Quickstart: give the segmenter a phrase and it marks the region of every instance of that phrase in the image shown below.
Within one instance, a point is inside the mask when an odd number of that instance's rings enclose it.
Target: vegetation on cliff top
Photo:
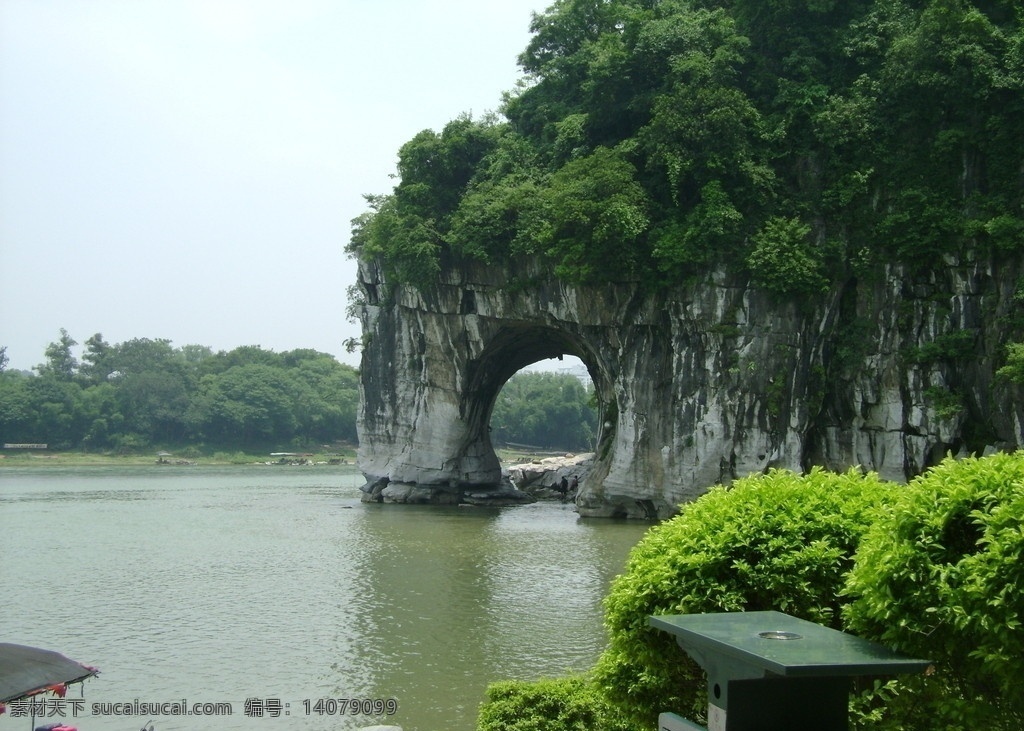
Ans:
[[[392,279],[423,285],[451,258],[498,262],[521,255],[541,256],[565,280],[593,282],[635,280],[651,285],[670,284],[718,263],[743,268],[757,284],[783,295],[810,295],[850,272],[889,260],[926,264],[967,250],[1019,253],[1024,247],[1021,164],[1024,147],[1024,40],[1019,3],[1008,0],[559,0],[532,19],[532,39],[518,59],[525,76],[519,88],[506,94],[500,116],[454,118],[440,133],[425,129],[399,150],[398,183],[390,195],[368,197],[369,210],[354,221],[349,250],[363,257],[380,257]]]

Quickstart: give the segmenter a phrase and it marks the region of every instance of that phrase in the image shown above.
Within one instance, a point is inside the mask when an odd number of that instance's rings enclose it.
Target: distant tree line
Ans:
[[[173,347],[169,340],[141,338],[111,345],[98,333],[86,340],[80,362],[72,353],[77,342],[62,328],[59,340],[45,348],[45,361],[34,369],[37,375],[5,370],[6,356],[0,359],[0,443],[46,443],[55,449],[126,450],[186,444],[228,448],[295,447],[356,440],[355,424],[359,398],[357,370],[313,349],[300,349],[278,353],[252,345],[215,353],[208,347],[197,345]]]
[[[597,427],[597,416],[592,386],[585,385],[576,377],[566,374],[522,372],[514,376],[505,384],[495,404],[491,418],[492,440],[497,444],[518,444],[571,451],[585,451],[593,448]]]
[[[78,343],[62,328],[59,339],[46,347],[44,362],[34,368],[35,373],[7,370],[6,348],[0,345],[0,443],[46,443],[52,448],[103,451],[132,451],[188,445],[228,449],[303,448],[342,441],[355,443],[359,393],[359,371],[311,348],[278,353],[252,345],[214,353],[209,347],[198,345],[172,346],[170,340],[139,338],[111,345],[98,333],[86,340],[80,360],[73,353]],[[499,396],[492,420],[495,443],[527,444],[547,449],[583,450],[592,444],[597,424],[590,390],[571,374],[523,373],[513,377]]]

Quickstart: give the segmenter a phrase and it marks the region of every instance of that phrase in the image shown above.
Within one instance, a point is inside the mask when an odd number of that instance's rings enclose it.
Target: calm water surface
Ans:
[[[496,509],[364,505],[358,501],[361,476],[351,467],[155,467],[147,468],[0,468],[0,640],[55,649],[103,671],[84,686],[84,710],[72,723],[82,731],[136,731],[151,720],[154,731],[217,729],[255,731],[350,729],[377,723],[397,724],[407,731],[471,731],[488,682],[553,676],[590,667],[604,646],[600,602],[646,525],[584,520],[560,502]],[[155,715],[103,716],[91,713],[93,704],[136,702],[231,703],[232,714],[215,717]],[[343,716],[329,703],[316,712],[317,699],[396,699],[399,707],[395,716]],[[0,731],[31,731],[31,719],[0,716]],[[275,700],[281,704],[280,716],[271,717]],[[81,696],[77,685],[67,698]]]

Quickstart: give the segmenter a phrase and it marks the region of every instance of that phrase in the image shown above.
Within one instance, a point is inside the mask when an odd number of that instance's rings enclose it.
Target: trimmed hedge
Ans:
[[[707,710],[703,671],[680,650],[670,634],[650,629],[648,615],[731,611],[776,610],[839,629],[842,590],[860,539],[870,524],[875,508],[897,487],[854,469],[840,475],[816,469],[805,475],[779,470],[739,480],[728,488],[715,488],[684,508],[679,516],[653,528],[632,551],[624,573],[616,579],[606,600],[606,620],[610,644],[597,663],[595,678],[602,689],[619,704],[637,726],[654,727],[659,711],[674,710],[701,719]]]
[[[901,491],[863,541],[845,593],[852,602],[845,612],[848,630],[908,654],[933,660],[936,671],[934,677],[908,677],[900,681],[901,693],[887,702],[888,728],[928,730],[980,728],[1019,731],[1024,727],[1024,556],[1024,452],[958,460],[949,459],[918,477]]]
[[[487,700],[482,706],[478,721],[477,731],[632,731],[617,711],[587,677],[575,676],[566,678],[548,679],[531,682],[507,681],[491,684],[487,690]]]

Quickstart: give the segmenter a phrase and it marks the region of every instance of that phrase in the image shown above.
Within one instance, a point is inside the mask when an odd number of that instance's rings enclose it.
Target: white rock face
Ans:
[[[425,291],[389,284],[373,262],[361,262],[359,285],[364,295],[359,464],[367,478],[366,499],[400,502],[466,502],[491,492],[515,499],[490,443],[488,424],[494,401],[507,379],[530,363],[562,354],[576,355],[587,365],[601,403],[601,429],[594,463],[576,502],[580,513],[588,516],[667,517],[711,486],[774,467],[803,471],[816,464],[839,471],[855,465],[903,481],[950,453],[980,452],[990,446],[1011,450],[1021,444],[1024,403],[1018,388],[995,378],[1006,342],[1020,337],[1020,303],[1014,300],[1023,262],[951,262],[940,273],[921,277],[892,266],[867,281],[848,280],[816,303],[777,301],[723,271],[669,292],[650,293],[631,285],[582,287],[553,280],[543,268],[529,261],[509,268],[473,266],[446,271],[437,285]]]

